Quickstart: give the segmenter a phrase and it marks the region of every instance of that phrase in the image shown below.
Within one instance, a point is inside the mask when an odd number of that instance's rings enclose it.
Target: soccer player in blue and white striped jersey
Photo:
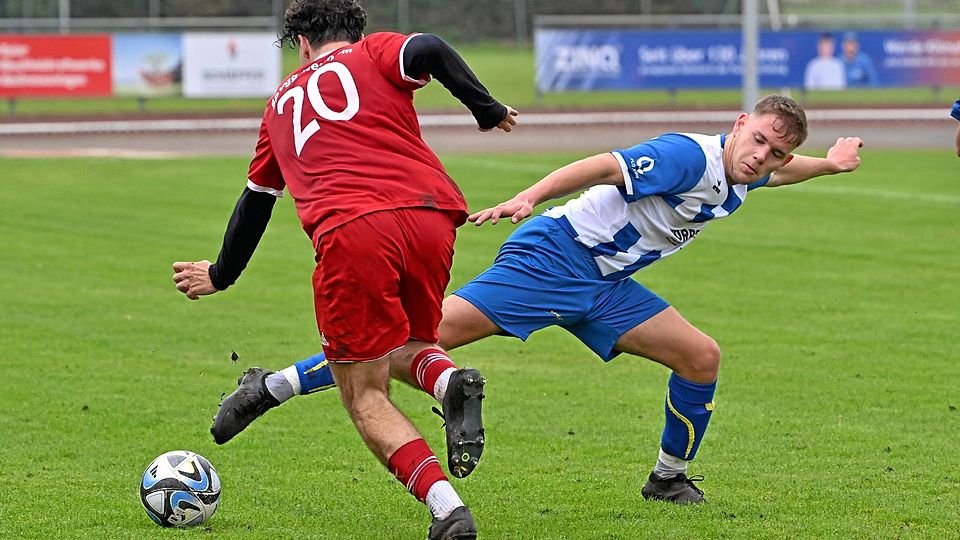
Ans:
[[[525,222],[506,240],[492,266],[444,300],[440,334],[441,346],[448,350],[499,333],[525,339],[533,332],[554,324],[568,330],[606,362],[622,353],[648,358],[673,370],[664,399],[665,424],[656,465],[641,493],[644,497],[682,503],[703,502],[703,494],[686,475],[688,462],[696,455],[712,412],[720,357],[718,343],[685,320],[677,310],[631,277],[632,273],[676,252],[693,240],[708,223],[729,216],[743,204],[750,189],[798,183],[817,176],[851,171],[859,167],[860,138],[840,138],[823,159],[792,154],[807,136],[806,115],[795,101],[782,96],[767,96],[749,113],[740,114],[729,134],[711,135],[669,133],[629,148],[596,155],[558,169],[509,200],[469,216],[476,225],[508,219],[515,224],[531,216],[536,205],[585,189],[581,196]],[[301,372],[323,360],[317,356],[265,378],[262,383],[278,402],[313,388]],[[258,411],[241,426],[213,426],[218,441],[227,440],[267,409],[243,408]],[[394,364],[393,376],[416,385],[416,369]],[[443,400],[443,373],[437,379],[434,396]],[[324,370],[315,370],[310,376],[321,377]]]

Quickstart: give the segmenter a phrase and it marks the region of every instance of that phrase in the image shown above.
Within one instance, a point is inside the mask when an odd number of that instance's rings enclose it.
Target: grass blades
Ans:
[[[953,222],[960,207],[955,157],[946,152],[865,152],[862,168],[854,174],[822,178],[799,186],[755,191],[735,216],[712,225],[684,252],[641,272],[637,277],[719,342],[724,352],[715,415],[691,474],[703,474],[708,504],[694,508],[644,502],[638,492],[657,455],[667,370],[643,359],[621,357],[605,365],[568,334],[554,328],[535,335],[527,343],[496,337],[454,351],[455,361],[481,369],[487,378],[487,449],[476,473],[453,484],[473,510],[483,538],[945,538],[957,535],[960,477],[956,446],[960,422],[958,323],[960,250]],[[281,200],[259,249],[241,280],[229,291],[191,303],[173,289],[170,265],[174,260],[216,257],[225,224],[245,179],[247,159],[166,160],[0,159],[0,254],[0,538],[423,538],[429,514],[388,475],[361,443],[333,391],[299,398],[269,413],[228,445],[215,447],[207,431],[221,393],[231,391],[242,369],[251,364],[280,369],[319,350],[310,290],[312,251],[287,197]],[[191,449],[210,459],[224,480],[221,507],[210,523],[190,531],[161,530],[141,510],[136,487],[143,469],[157,454],[174,449]],[[577,155],[450,156],[443,158],[475,210],[499,202]],[[484,270],[513,226],[503,223],[495,227],[464,226],[458,240],[452,288]],[[394,398],[442,456],[444,435],[425,395],[397,385]]]

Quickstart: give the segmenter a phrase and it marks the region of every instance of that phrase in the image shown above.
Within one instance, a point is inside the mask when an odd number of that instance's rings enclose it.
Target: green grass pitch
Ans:
[[[481,538],[553,539],[638,538],[957,538],[960,497],[958,358],[960,244],[955,221],[960,207],[956,157],[948,152],[865,151],[861,171],[797,186],[753,192],[735,216],[712,225],[684,252],[640,273],[638,277],[719,342],[724,352],[714,420],[690,473],[703,475],[708,504],[692,508],[645,502],[638,493],[657,453],[667,370],[643,359],[621,358],[605,365],[575,340],[556,328],[533,336],[528,343],[497,337],[454,351],[457,362],[480,368],[488,378],[486,419],[489,443],[480,467],[471,477],[453,482],[478,519]],[[0,538],[424,538],[430,517],[366,451],[332,391],[297,399],[273,412],[224,447],[215,446],[207,431],[221,393],[231,391],[242,368],[252,364],[280,368],[319,350],[310,291],[312,253],[287,197],[280,202],[257,254],[239,283],[231,291],[191,303],[173,289],[170,265],[176,259],[216,258],[225,222],[244,183],[247,159],[201,158],[169,160],[0,160],[0,480]],[[188,531],[162,530],[146,517],[136,496],[139,476],[153,457],[171,449],[191,449],[210,459],[223,479],[221,508],[208,524]],[[443,159],[475,209],[498,202],[577,155],[447,156]],[[512,225],[463,228],[459,236],[452,288],[487,267]],[[425,395],[397,385],[394,398],[443,457],[443,433]]]

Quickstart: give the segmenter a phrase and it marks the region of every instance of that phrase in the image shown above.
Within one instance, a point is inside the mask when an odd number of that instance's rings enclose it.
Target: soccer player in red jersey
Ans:
[[[463,477],[473,469],[484,443],[480,409],[484,380],[475,369],[458,369],[437,343],[442,301],[449,277],[456,228],[467,218],[464,196],[422,139],[413,103],[413,92],[435,77],[472,112],[481,130],[512,130],[517,112],[493,99],[455,51],[435,35],[380,33],[363,36],[367,16],[355,0],[295,0],[286,12],[281,41],[298,45],[303,63],[280,86],[266,106],[246,186],[231,217],[217,261],[174,262],[176,288],[192,299],[222,290],[234,283],[251,257],[269,220],[275,200],[286,189],[292,195],[305,232],[315,245],[317,265],[313,277],[315,307],[321,342],[344,404],[366,445],[413,495],[428,506],[434,518],[428,538],[475,538],[476,530],[472,516],[446,478],[428,444],[388,397],[391,362],[412,366],[411,373],[400,376],[434,395],[442,385],[444,412],[451,474]]]

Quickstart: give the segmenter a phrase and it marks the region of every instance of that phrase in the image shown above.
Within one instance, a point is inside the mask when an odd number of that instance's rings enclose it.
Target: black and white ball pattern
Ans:
[[[140,488],[140,499],[147,514],[158,524],[165,527],[181,527],[197,525],[209,519],[217,509],[221,493],[221,484],[218,475],[208,460],[194,452],[178,450],[165,453],[153,460],[143,473]]]

